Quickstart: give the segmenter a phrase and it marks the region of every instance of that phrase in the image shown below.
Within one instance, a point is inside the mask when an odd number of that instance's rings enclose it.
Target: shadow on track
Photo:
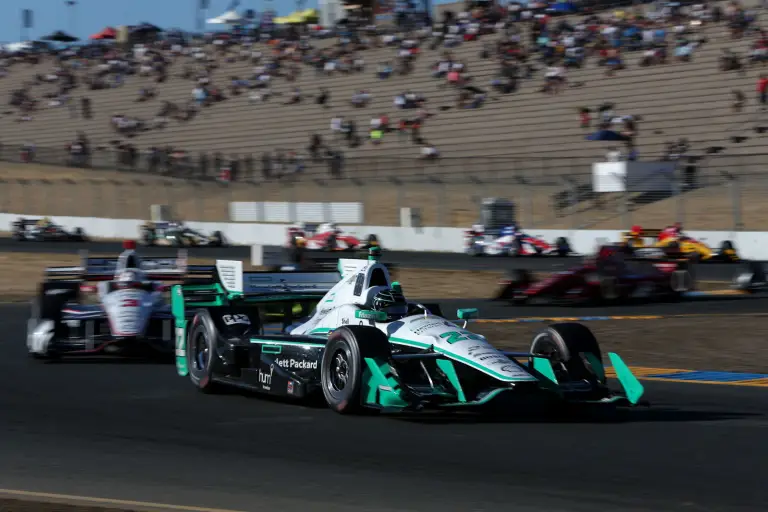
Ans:
[[[566,408],[534,410],[530,408],[515,411],[450,414],[426,412],[419,414],[399,414],[390,416],[403,421],[436,425],[475,424],[487,424],[570,423],[574,424],[605,423],[677,423],[734,420],[749,418],[762,415],[755,413],[740,413],[724,411],[704,411],[669,408],[640,407],[633,409],[600,409],[567,407]]]

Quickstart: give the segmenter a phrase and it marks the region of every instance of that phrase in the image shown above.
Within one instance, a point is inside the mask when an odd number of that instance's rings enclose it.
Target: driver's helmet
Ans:
[[[390,289],[383,289],[374,296],[371,308],[376,311],[384,311],[387,315],[387,319],[390,321],[399,319],[407,315],[407,302],[401,291]]]
[[[137,270],[129,269],[131,270],[125,270],[120,273],[118,277],[118,282],[135,282],[140,280]]]
[[[516,232],[516,227],[513,223],[513,225],[504,226],[501,230],[500,232],[500,236],[511,236],[515,234]]]
[[[642,233],[642,227],[639,225],[633,225],[629,233],[630,236],[635,238],[639,237]]]
[[[675,232],[679,235],[683,233],[683,227],[682,223],[678,222],[676,222],[673,226]]]

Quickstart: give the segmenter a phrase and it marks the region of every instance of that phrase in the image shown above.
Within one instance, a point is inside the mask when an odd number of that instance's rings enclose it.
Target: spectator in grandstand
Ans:
[[[359,108],[363,108],[369,105],[372,98],[370,92],[366,90],[361,90],[352,95],[351,102],[352,106]]]
[[[393,69],[389,61],[385,61],[378,64],[377,69],[377,74],[378,78],[383,80],[389,78],[393,72]]]
[[[741,113],[743,109],[744,105],[746,101],[746,97],[742,91],[734,89],[732,92],[733,101],[732,99],[731,109],[733,113]]]
[[[757,82],[756,89],[759,103],[764,109],[768,101],[768,75],[764,74],[761,74]]]
[[[741,58],[731,50],[726,48],[722,48],[722,54],[720,58],[720,69],[723,71],[739,71],[744,72],[744,67],[741,61]]]
[[[435,146],[430,143],[426,141],[423,141],[421,149],[421,157],[424,159],[433,160],[439,158],[439,153]]]

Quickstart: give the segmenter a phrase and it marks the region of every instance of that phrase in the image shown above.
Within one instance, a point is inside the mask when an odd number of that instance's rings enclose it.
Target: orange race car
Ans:
[[[633,249],[635,256],[652,258],[683,257],[703,262],[736,262],[740,260],[733,244],[730,240],[723,240],[717,250],[713,249],[703,242],[684,234],[681,223],[677,223],[662,230],[658,229],[645,229],[635,224],[630,231],[622,233],[622,241]]]

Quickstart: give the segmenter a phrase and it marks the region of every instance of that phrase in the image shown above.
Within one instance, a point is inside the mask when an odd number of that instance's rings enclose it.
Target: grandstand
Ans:
[[[692,61],[644,67],[637,66],[643,52],[626,52],[626,68],[610,76],[590,58],[584,68],[567,70],[569,86],[559,95],[542,94],[543,74],[539,71],[513,94],[492,93],[480,109],[456,109],[457,90],[432,77],[430,69],[445,49],[423,44],[412,74],[380,80],[375,73],[376,63],[394,60],[396,48],[374,48],[360,52],[367,65],[364,73],[320,75],[305,65],[295,83],[276,78],[272,91],[281,94],[264,103],[251,104],[248,92],[205,108],[190,122],[171,121],[165,128],[140,133],[129,141],[141,149],[169,146],[196,154],[205,151],[239,156],[250,155],[259,163],[262,153],[279,150],[305,153],[312,133],[339,148],[330,130],[330,119],[338,114],[354,120],[363,136],[371,118],[386,113],[392,123],[415,112],[394,109],[393,98],[407,90],[425,95],[431,116],[422,127],[422,136],[438,149],[442,158],[434,163],[418,160],[421,148],[391,132],[378,146],[366,142],[356,148],[343,147],[346,163],[345,181],[327,181],[326,165],[307,161],[307,170],[296,185],[266,183],[229,190],[217,186],[167,185],[173,191],[159,194],[174,201],[188,219],[227,220],[227,208],[218,201],[239,200],[334,200],[364,197],[367,224],[397,224],[397,206],[421,206],[425,224],[464,225],[474,220],[477,199],[491,194],[518,200],[522,222],[531,227],[621,227],[630,218],[652,224],[667,223],[680,213],[680,198],[633,206],[634,210],[626,213],[613,197],[598,210],[591,200],[561,208],[554,207],[565,191],[573,199],[579,186],[589,184],[590,163],[601,160],[612,143],[585,141],[588,131],[579,126],[578,109],[613,102],[617,112],[641,118],[635,144],[641,159],[652,159],[664,153],[666,142],[686,138],[696,154],[703,155],[707,148],[720,147],[720,154],[700,162],[699,176],[704,188],[683,194],[686,212],[718,212],[714,222],[705,215],[692,219],[702,227],[727,229],[733,226],[720,212],[730,210],[733,196],[723,192],[723,171],[739,172],[756,171],[765,160],[752,155],[762,152],[765,137],[752,131],[763,120],[752,94],[763,66],[748,67],[743,73],[718,70],[724,48],[745,55],[754,38],[731,39],[725,23],[705,24],[698,34],[707,41],[693,52]],[[94,148],[118,138],[110,128],[110,119],[119,113],[151,121],[164,101],[189,102],[195,82],[179,77],[189,58],[179,57],[169,68],[167,82],[157,85],[150,77],[129,76],[121,87],[92,91],[79,87],[72,97],[88,96],[92,99],[93,119],[72,118],[67,107],[42,107],[30,121],[18,122],[15,114],[5,115],[0,124],[0,140],[5,148],[32,142],[39,148],[62,148],[83,131]],[[450,49],[456,60],[465,62],[474,85],[486,89],[499,68],[496,60],[478,58],[484,43],[498,39],[494,34]],[[48,85],[26,86],[36,75],[50,71],[55,64],[49,59],[35,66],[15,65],[0,83],[2,94],[25,87],[37,98],[54,89]],[[229,95],[230,77],[251,75],[252,63],[219,57],[211,80]],[[52,215],[84,210],[85,204],[60,206],[41,200]],[[371,105],[355,109],[349,101],[358,90],[371,91]],[[731,110],[732,90],[743,91],[748,103],[742,113]],[[331,91],[330,108],[323,108],[312,101],[320,86]],[[759,222],[762,208],[743,210],[742,228]],[[140,88],[156,87],[157,98],[136,103]],[[134,193],[143,203],[129,211],[136,216],[148,203],[147,186]],[[293,88],[300,87],[305,97],[301,104],[285,105]],[[57,177],[53,171],[24,169],[25,178]],[[193,196],[212,206],[210,216],[195,206]],[[762,191],[742,185],[739,197]],[[10,209],[19,195],[8,193]],[[128,185],[121,185],[119,195],[130,194]],[[263,182],[260,170],[250,177]],[[126,180],[118,174],[109,179]],[[260,47],[266,56],[270,48]]]

